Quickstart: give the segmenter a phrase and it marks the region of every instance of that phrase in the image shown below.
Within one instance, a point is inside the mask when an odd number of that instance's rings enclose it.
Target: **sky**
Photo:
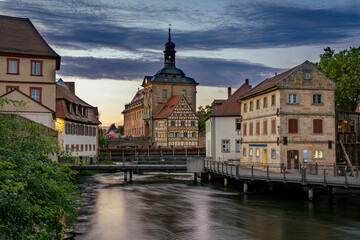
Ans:
[[[274,0],[270,1],[258,0],[183,0],[179,1],[169,0],[62,0],[0,0],[0,14],[4,15],[29,18],[47,42],[61,57],[61,66],[55,78],[76,82],[76,95],[90,104],[99,108],[101,122],[105,127],[113,123],[122,124],[124,104],[129,103],[139,88],[145,75],[153,75],[163,67],[163,49],[168,37],[168,28],[171,23],[172,40],[176,45],[176,66],[198,82],[197,93],[197,105],[205,106],[214,100],[227,98],[227,87],[239,88],[247,77],[253,87],[263,80],[306,61],[318,62],[325,47],[329,46],[336,51],[360,46],[360,0]]]

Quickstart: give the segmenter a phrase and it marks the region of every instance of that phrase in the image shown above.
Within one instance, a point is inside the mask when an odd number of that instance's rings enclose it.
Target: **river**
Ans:
[[[119,240],[123,239],[136,240],[149,239],[153,240],[186,239],[273,239],[352,239],[360,239],[360,195],[336,195],[331,202],[326,196],[318,198],[313,203],[302,198],[253,194],[245,195],[239,190],[224,188],[220,185],[213,185],[202,183],[193,183],[192,175],[170,174],[159,174],[133,175],[133,183],[124,183],[122,173],[107,173],[86,177],[77,178],[77,184],[81,190],[83,197],[83,205],[79,212],[76,234],[68,234],[66,239],[87,240]]]

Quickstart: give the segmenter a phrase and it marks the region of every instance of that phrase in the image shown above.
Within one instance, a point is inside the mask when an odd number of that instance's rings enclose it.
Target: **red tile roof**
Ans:
[[[233,93],[228,99],[211,114],[210,117],[217,116],[229,116],[240,115],[240,109],[241,109],[240,105],[237,101],[238,97],[242,95],[247,93],[251,88],[251,85],[250,85],[246,82]]]
[[[297,69],[300,65],[298,65],[286,71],[272,77],[266,79],[260,83],[251,90],[239,98],[242,99],[246,98],[252,95],[271,88],[277,85],[275,84],[287,77]]]
[[[83,123],[95,124],[97,125],[102,123],[98,120],[97,113],[97,108],[90,105],[85,102],[75,95],[71,93],[69,89],[66,86],[57,84],[56,87],[56,117]],[[67,102],[69,102],[89,108],[88,109],[88,115],[87,117],[83,116],[81,116],[81,114],[76,115],[73,110],[73,114],[69,114],[67,107]]]
[[[155,119],[161,119],[169,117],[171,115],[175,108],[178,103],[183,96],[181,95],[173,95],[168,101],[154,118]]]
[[[37,30],[32,23],[28,18],[21,18],[5,16],[0,15],[0,53],[39,56],[55,58],[57,63],[56,67],[58,71],[60,68],[60,56],[50,47]]]

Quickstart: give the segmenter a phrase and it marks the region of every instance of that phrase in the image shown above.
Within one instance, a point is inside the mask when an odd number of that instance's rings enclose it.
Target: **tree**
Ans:
[[[197,115],[199,119],[198,125],[199,127],[199,132],[205,132],[205,121],[208,116],[212,113],[212,107],[210,105],[206,105],[205,108],[201,106],[198,107]]]
[[[345,50],[335,53],[330,47],[324,48],[324,53],[320,55],[320,62],[314,64],[321,71],[330,79],[336,82],[338,88],[335,92],[335,103],[336,109],[354,111],[360,98],[360,46],[357,48],[350,48],[350,50]]]
[[[107,148],[109,144],[107,139],[104,137],[103,132],[101,128],[99,128],[98,133],[98,142],[100,150],[102,148]]]
[[[121,125],[116,129],[116,133],[119,133],[120,135],[124,135],[124,127],[125,126]]]
[[[63,218],[69,217],[73,219],[76,217],[76,209],[79,205],[78,202],[79,194],[78,190],[72,182],[72,173],[70,169],[62,164],[52,161],[49,156],[53,154],[57,154],[61,155],[60,148],[54,136],[41,125],[22,118],[16,115],[0,114],[0,231],[0,239],[60,239],[65,225]]]

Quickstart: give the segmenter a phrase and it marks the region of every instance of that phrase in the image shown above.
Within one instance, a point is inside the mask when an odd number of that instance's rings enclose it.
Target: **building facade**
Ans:
[[[144,123],[143,119],[144,101],[144,91],[143,89],[139,89],[130,103],[125,105],[125,109],[122,113],[124,117],[124,136],[128,137],[132,136],[133,137],[140,137],[144,136]]]
[[[337,86],[314,66],[308,60],[304,63],[280,74],[265,80],[244,95],[239,97],[242,107],[242,148],[241,161],[259,166],[273,165],[278,166],[285,164],[289,170],[298,168],[300,163],[334,164],[336,160],[335,147],[335,109],[334,92]]]
[[[240,160],[241,142],[241,104],[237,102],[238,97],[248,92],[251,88],[247,79],[246,79],[244,84],[235,91],[222,105],[218,106],[206,120],[206,156],[218,161]]]
[[[56,91],[56,82],[55,78],[56,70],[60,70],[60,56],[49,46],[36,29],[29,19],[4,16],[0,16],[0,30],[1,34],[0,49],[0,97],[19,101],[22,100],[27,104],[22,108],[8,106],[1,111],[12,113],[17,113],[36,122],[40,123],[48,127],[55,128],[55,117],[56,105],[55,101]],[[9,93],[15,89],[19,92]]]
[[[75,83],[67,83],[68,86],[60,79],[57,84],[56,107],[56,129],[58,132],[58,138],[59,144],[63,150],[70,152],[72,156],[81,158],[87,161],[94,157],[97,157],[98,153],[98,125],[101,124],[98,118],[98,109],[88,104],[76,96],[74,91],[69,90],[75,88],[67,87]]]
[[[154,128],[155,140],[156,146],[167,147],[196,147],[199,145],[198,124],[198,118],[184,96],[182,95],[173,95],[169,100],[163,107],[159,113],[154,117]]]

